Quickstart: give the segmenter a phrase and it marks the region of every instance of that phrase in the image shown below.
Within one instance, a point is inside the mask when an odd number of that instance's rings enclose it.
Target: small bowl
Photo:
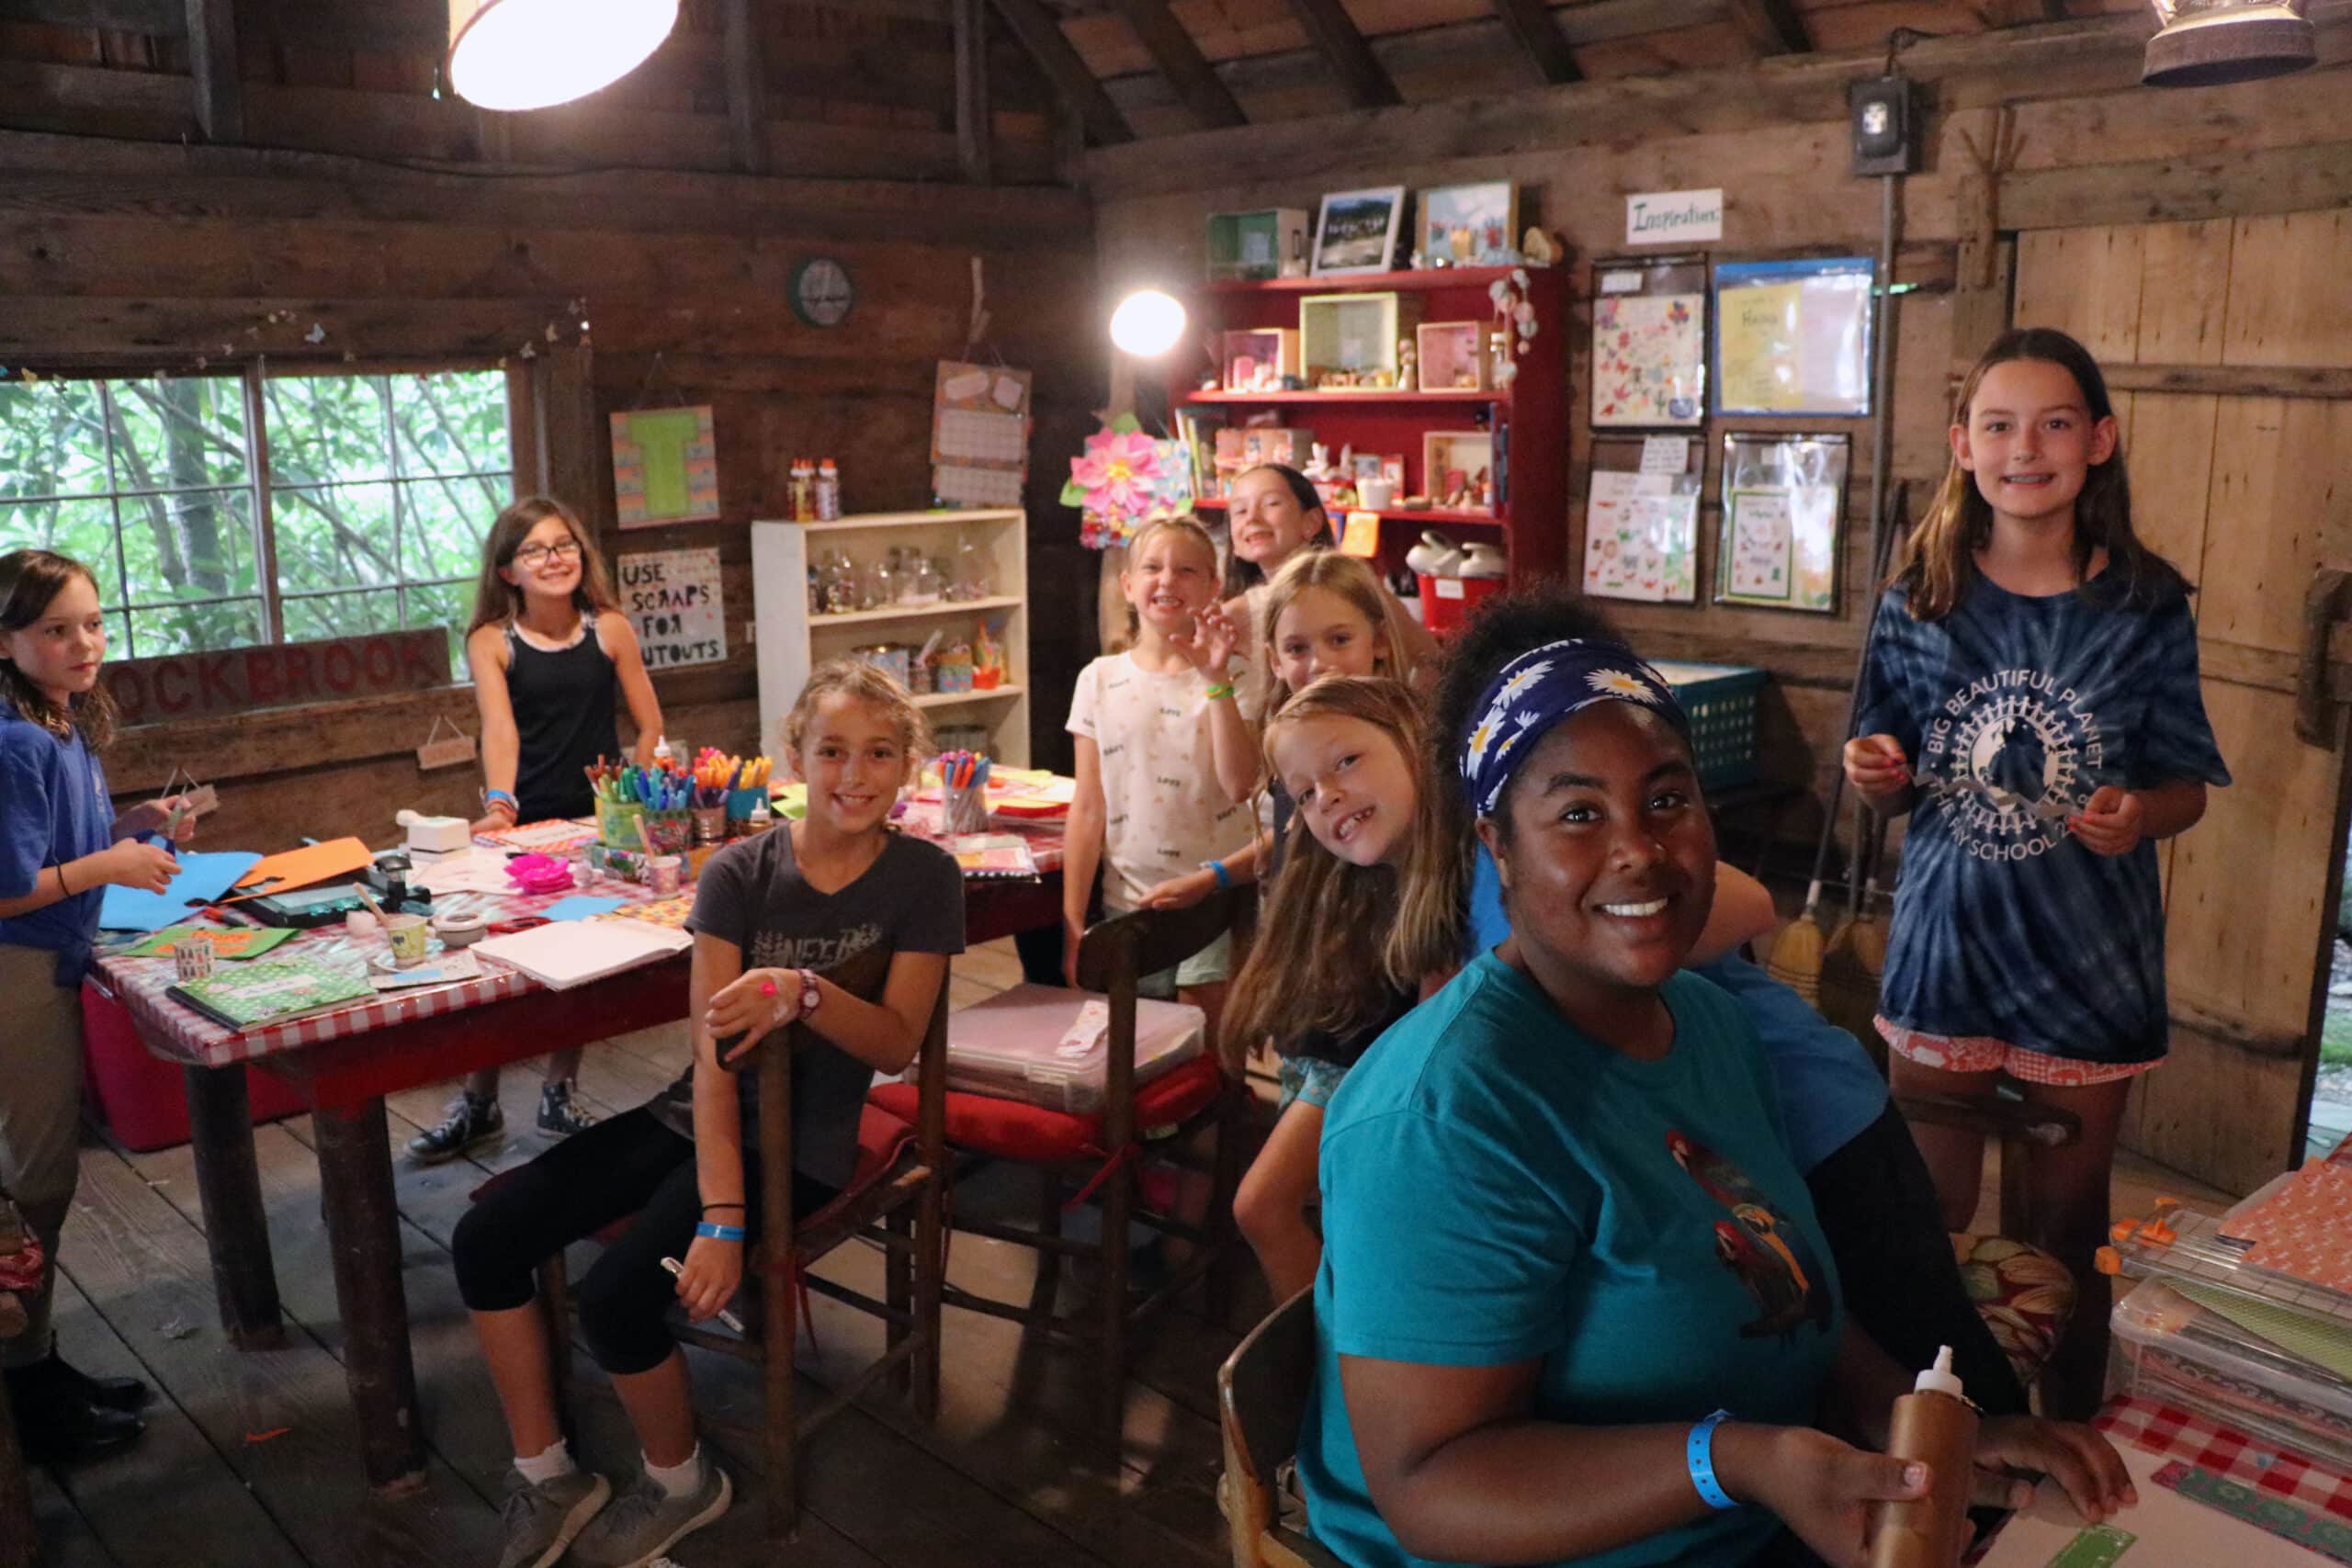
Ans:
[[[461,949],[481,939],[486,933],[488,927],[487,918],[477,915],[464,916],[435,916],[430,922],[432,932],[440,938],[446,948],[452,950]]]

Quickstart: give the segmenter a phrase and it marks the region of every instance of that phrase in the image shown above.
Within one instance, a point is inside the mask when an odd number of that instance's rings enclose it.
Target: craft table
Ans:
[[[281,1312],[260,1185],[244,1070],[249,1064],[293,1086],[311,1109],[338,1303],[346,1336],[345,1371],[360,1428],[367,1478],[379,1492],[402,1493],[423,1485],[424,1450],[411,1353],[385,1098],[390,1094],[684,1018],[691,961],[685,953],[554,992],[487,957],[480,978],[397,991],[235,1032],[164,995],[176,979],[173,958],[102,957],[85,982],[122,1004],[150,1053],[183,1068],[198,1190],[222,1326],[240,1349],[272,1348],[283,1343]],[[1060,919],[1061,824],[1026,822],[999,826],[1027,837],[1042,877],[1032,883],[967,883],[967,942],[980,942]],[[356,942],[338,925],[303,933],[276,951],[335,958],[383,952],[382,938]],[[567,893],[552,895],[451,895],[481,902],[507,919],[536,913]],[[641,905],[653,901],[644,887],[599,878],[582,890]],[[907,829],[929,837],[937,818],[918,804],[901,820]]]

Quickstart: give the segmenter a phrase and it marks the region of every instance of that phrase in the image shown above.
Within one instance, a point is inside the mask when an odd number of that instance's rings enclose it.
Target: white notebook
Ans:
[[[518,969],[551,989],[564,989],[662,959],[691,948],[694,940],[690,932],[625,919],[559,922],[512,934],[493,937],[475,944],[473,951]]]

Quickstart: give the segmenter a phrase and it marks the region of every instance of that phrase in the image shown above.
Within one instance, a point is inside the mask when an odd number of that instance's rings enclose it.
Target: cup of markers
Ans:
[[[990,816],[986,801],[986,788],[990,768],[990,759],[972,751],[954,750],[941,753],[935,761],[942,785],[943,831],[955,834],[985,832]]]
[[[694,798],[698,828],[703,810],[719,811],[729,833],[740,833],[757,806],[767,800],[772,763],[765,756],[739,758],[707,749],[696,758],[694,773]]]

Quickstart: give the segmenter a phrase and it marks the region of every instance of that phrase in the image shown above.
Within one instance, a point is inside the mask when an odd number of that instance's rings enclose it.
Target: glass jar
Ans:
[[[977,540],[967,537],[959,543],[956,559],[953,595],[957,601],[977,601],[991,597],[995,592],[992,558]]]
[[[854,576],[856,587],[856,608],[862,612],[887,608],[890,603],[891,578],[884,559],[877,558],[856,570]]]
[[[845,555],[837,551],[828,554],[820,571],[820,586],[822,591],[824,613],[831,615],[847,613],[856,609],[857,588],[854,570]]]
[[[941,602],[944,590],[944,577],[934,563],[917,553],[907,564],[909,586],[905,603],[915,605],[932,605]]]

